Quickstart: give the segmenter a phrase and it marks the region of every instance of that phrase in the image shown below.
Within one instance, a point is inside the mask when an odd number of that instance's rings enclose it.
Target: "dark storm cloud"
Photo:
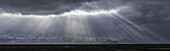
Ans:
[[[61,13],[67,11],[69,11],[76,8],[80,6],[82,2],[86,2],[95,1],[93,0],[0,0],[1,1],[0,4],[0,8],[6,11],[7,12],[12,12],[16,13],[14,12],[19,12],[23,14],[56,14]]]
[[[18,12],[23,14],[60,14],[60,13],[67,12],[80,7],[81,6],[83,10],[87,10],[90,9],[90,10],[103,9],[107,10],[111,8],[119,7],[119,6],[128,5],[135,7],[133,9],[135,9],[136,11],[131,11],[131,13],[128,13],[127,15],[123,15],[126,16],[128,18],[128,17],[132,17],[132,18],[130,18],[133,21],[139,23],[139,24],[143,24],[143,23],[150,23],[151,22],[152,23],[152,22],[159,22],[161,21],[167,17],[170,17],[169,13],[170,13],[170,6],[169,5],[170,5],[169,2],[170,2],[170,0],[97,0],[97,1],[96,0],[0,0],[1,2],[0,2],[0,8],[6,12],[13,12],[13,13],[16,13]],[[96,1],[96,3],[93,5],[93,3],[92,4],[87,4],[87,6],[86,5],[84,5],[83,6],[81,5],[82,2],[91,2],[91,1]],[[95,6],[98,6],[98,7],[95,7]],[[138,12],[138,14],[135,13]],[[99,1],[98,3],[97,1]],[[122,11],[123,13],[124,11]],[[128,14],[130,14],[130,16]],[[147,19],[147,20],[146,20]]]
[[[124,15],[133,21],[138,23],[139,24],[154,23],[155,22],[156,23],[162,21],[168,17],[170,17],[169,13],[170,15],[170,5],[169,7],[170,3],[169,5],[170,0],[129,0],[128,4],[129,2],[129,6],[130,5],[134,7],[133,9],[135,9],[135,11],[128,12]],[[122,12],[124,12],[123,10]]]
[[[153,22],[158,21],[158,22],[164,19],[165,19],[165,18],[170,16],[169,13],[170,15],[170,9],[169,11],[170,7],[169,5],[170,5],[169,3],[170,1],[166,0],[162,1],[163,0],[157,0],[153,1],[147,1],[142,3],[138,3],[140,4],[135,6],[139,12],[140,12],[145,16],[143,17],[152,18],[146,21],[146,20],[144,21],[149,22],[147,21]]]

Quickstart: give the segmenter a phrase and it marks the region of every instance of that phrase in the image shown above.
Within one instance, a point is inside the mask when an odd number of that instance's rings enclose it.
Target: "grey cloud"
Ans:
[[[138,24],[142,24],[153,23],[158,23],[163,21],[164,22],[167,17],[170,17],[169,12],[170,14],[170,5],[169,7],[170,3],[169,5],[170,0],[100,0],[100,1],[89,3],[83,4],[80,8],[84,10],[90,11],[92,10],[103,9],[105,10],[112,9],[123,6],[131,6],[131,8],[128,8],[120,11],[119,13],[123,15],[126,18],[131,20]]]
[[[98,1],[94,0],[0,0],[1,1],[0,4],[0,9],[1,7],[4,11],[9,12],[14,12],[14,13],[18,12],[24,14],[59,14],[61,13],[70,11],[74,9],[79,8],[84,10],[88,10],[92,11],[90,10],[102,9],[109,10],[107,9],[115,8],[120,6],[127,5],[133,6],[133,10],[131,7],[131,11],[126,13],[129,13],[123,16],[126,16],[126,18],[131,19],[133,21],[138,23],[139,24],[149,23],[156,22],[161,22],[159,21],[166,19],[164,18],[169,17],[170,9],[169,11],[170,7],[169,1],[170,2],[169,0],[96,0]],[[87,3],[82,5],[82,2],[91,2],[91,3]],[[124,9],[122,12],[126,12]],[[92,3],[93,2],[90,1],[96,1]],[[128,8],[127,10],[129,10]]]
[[[134,6],[133,7],[134,10],[129,12],[129,11],[126,13],[124,12],[126,11],[121,11],[121,14],[125,16],[127,16],[125,17],[137,23],[138,24],[154,23],[161,22],[159,21],[164,21],[165,18],[170,17],[169,13],[170,13],[170,8],[169,4],[170,6],[169,2],[170,2],[169,0],[129,0],[128,5]],[[128,10],[130,9],[126,9]]]
[[[0,4],[0,8],[1,8],[7,12],[14,12],[14,13],[18,12],[24,14],[57,14],[67,11],[69,11],[76,8],[80,6],[82,2],[86,2],[95,1],[93,0],[0,0],[1,1]]]

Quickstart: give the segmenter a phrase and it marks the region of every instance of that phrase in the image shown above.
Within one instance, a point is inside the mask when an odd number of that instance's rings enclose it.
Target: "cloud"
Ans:
[[[129,5],[133,7],[134,8],[126,9],[128,10],[123,10],[119,13],[125,16],[127,18],[137,23],[137,24],[141,24],[152,23],[159,22],[167,18],[168,17],[170,17],[169,12],[170,14],[170,8],[169,4],[170,6],[169,2],[170,2],[169,0],[141,0],[143,1],[139,0],[129,0],[128,4],[125,5]]]
[[[81,4],[82,2],[86,2],[95,1],[93,0],[0,0],[1,1],[0,4],[0,8],[1,8],[7,12],[15,13],[19,13],[17,12],[24,14],[57,14],[72,10],[77,8],[82,5]]]

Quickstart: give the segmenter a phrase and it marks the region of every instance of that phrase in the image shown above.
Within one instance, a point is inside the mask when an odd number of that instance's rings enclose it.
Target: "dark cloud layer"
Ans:
[[[1,2],[0,2],[0,8],[3,9],[3,11],[5,11],[5,12],[12,12],[12,13],[22,13],[22,14],[59,14],[65,12],[67,12],[80,7],[81,6],[83,10],[87,10],[90,9],[90,10],[95,10],[95,9],[105,9],[106,10],[112,8],[118,7],[123,5],[129,5],[135,7],[133,9],[135,9],[135,11],[132,11],[130,13],[128,11],[127,14],[125,14],[124,16],[135,22],[137,22],[138,24],[144,24],[144,23],[153,23],[153,22],[159,22],[166,18],[166,17],[170,17],[169,14],[170,13],[170,10],[169,9],[170,9],[170,6],[169,6],[170,4],[169,4],[170,0],[142,0],[142,1],[141,0],[97,0],[97,1],[96,0],[0,0]],[[87,6],[82,6],[82,2],[91,2],[91,1],[96,1],[97,3],[95,3],[96,5],[91,4],[89,5],[87,4]],[[95,6],[98,6],[98,8],[95,7]],[[125,11],[122,11],[122,12],[125,12]],[[98,3],[97,1],[99,1]],[[92,5],[90,6],[90,5]],[[138,14],[137,13],[138,13]],[[130,18],[129,18],[130,17]],[[147,19],[147,20],[146,20]]]
[[[170,5],[169,7],[170,3],[169,5],[170,0],[141,0],[143,1],[139,0],[98,0],[96,1],[96,0],[0,0],[1,1],[0,3],[0,7],[3,11],[8,12],[16,13],[29,14],[59,14],[65,12],[67,12],[80,7],[81,6],[83,10],[88,10],[88,9],[92,10],[99,9],[104,9],[106,10],[112,8],[118,7],[124,5],[128,5],[133,6],[135,11],[131,11],[129,14],[129,12],[121,11],[127,14],[121,14],[123,15],[129,19],[140,24],[148,23],[159,22],[163,20],[168,17],[170,17],[169,15],[170,11]],[[90,4],[86,6],[82,6],[82,2],[92,2],[90,1],[95,1],[97,2],[98,3],[94,3],[97,5]],[[98,8],[94,7],[97,6]],[[97,1],[98,1],[100,1],[98,2]]]
[[[139,0],[129,0],[128,4],[134,7],[133,9],[136,11],[132,11],[125,13],[121,14],[133,21],[139,24],[154,23],[155,22],[156,23],[161,21],[168,17],[170,17],[169,12],[170,14],[170,5],[169,7],[170,3],[169,5],[170,0],[141,0],[143,1]],[[120,12],[124,12],[126,11],[122,11]]]
[[[56,14],[61,13],[67,11],[69,11],[76,8],[80,6],[82,2],[86,2],[95,1],[93,0],[0,0],[1,1],[0,4],[0,8],[1,8],[7,12],[12,12],[16,13],[14,12],[19,12],[23,14]]]

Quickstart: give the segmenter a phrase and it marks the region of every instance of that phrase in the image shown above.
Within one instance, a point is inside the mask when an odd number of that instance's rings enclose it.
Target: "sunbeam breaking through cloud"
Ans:
[[[13,44],[18,43],[20,44],[25,43],[42,43],[63,44],[102,44],[109,43],[118,44],[116,43],[125,44],[141,44],[168,43],[168,39],[161,36],[147,27],[146,26],[137,24],[138,23],[132,20],[133,19],[137,19],[141,18],[142,19],[143,17],[147,18],[144,16],[142,17],[143,13],[141,13],[137,6],[133,4],[140,1],[138,1],[114,0],[103,0],[93,1],[89,0],[79,1],[72,3],[71,1],[62,1],[58,2],[53,0],[49,1],[46,6],[46,4],[38,6],[34,6],[30,7],[29,5],[40,5],[38,4],[33,3],[30,1],[25,0],[20,3],[16,4],[15,2],[11,1],[5,1],[2,3],[0,2],[0,31],[0,39],[4,40],[0,40],[0,44],[11,43]],[[19,9],[21,6],[24,7],[23,5],[17,5],[22,3],[26,3],[28,2],[30,4],[26,5],[28,9],[20,10]],[[32,7],[32,10],[40,9],[34,12],[30,13]],[[7,10],[4,8],[11,8],[11,10]],[[37,3],[46,3],[44,2],[38,2],[37,0]],[[9,4],[5,3],[7,2],[12,3],[10,4]],[[54,3],[52,2],[56,2],[60,5]],[[11,4],[15,5],[16,6],[11,6]],[[49,3],[52,6],[48,6]],[[50,7],[54,9],[47,8]],[[66,9],[63,11],[64,7]],[[146,15],[149,16],[153,16],[151,15]],[[39,8],[43,8],[45,9],[41,9]],[[62,3],[64,3],[65,4],[60,4]],[[66,4],[69,3],[69,5]],[[58,7],[53,7],[56,6]],[[67,9],[70,8],[72,9]],[[57,13],[55,12],[58,11]],[[38,13],[41,12],[43,13]]]

